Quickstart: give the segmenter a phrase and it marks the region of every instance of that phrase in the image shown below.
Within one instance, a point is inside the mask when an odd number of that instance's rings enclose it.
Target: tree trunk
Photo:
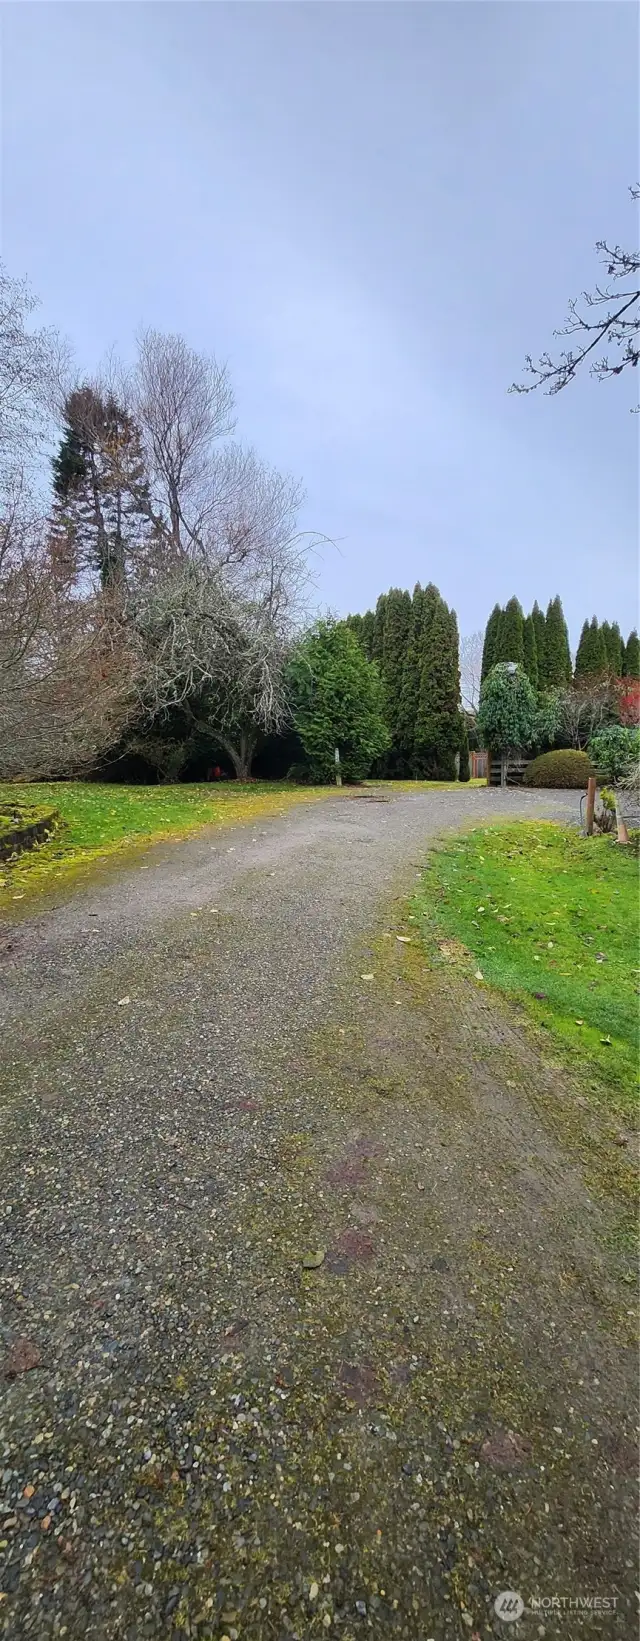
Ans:
[[[232,760],[236,777],[241,783],[251,780],[251,768],[256,745],[257,736],[247,733],[241,733],[238,743],[233,743],[223,736],[220,737],[222,744]]]

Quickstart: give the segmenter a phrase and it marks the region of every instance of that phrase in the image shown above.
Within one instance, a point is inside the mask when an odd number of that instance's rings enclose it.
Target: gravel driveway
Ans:
[[[513,1016],[457,974],[429,971],[418,948],[395,937],[408,929],[405,899],[430,841],[444,829],[503,815],[577,819],[576,795],[468,791],[334,796],[262,824],[154,848],[130,874],[106,874],[68,900],[0,929],[3,977],[2,1392],[0,1411],[0,1633],[8,1637],[127,1638],[183,1635],[245,1641],[375,1637],[628,1636],[635,1623],[632,1525],[635,1382],[628,1274],[607,1198],[594,1189],[584,1150],[627,1164],[611,1127],[561,1069],[542,1059]],[[503,1589],[518,1592],[529,1610],[511,1625],[496,1617],[493,1598]]]

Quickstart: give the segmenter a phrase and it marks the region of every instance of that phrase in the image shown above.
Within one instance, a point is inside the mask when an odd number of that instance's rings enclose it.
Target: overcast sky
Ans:
[[[182,332],[191,344],[228,360],[236,389],[239,434],[275,464],[302,477],[308,494],[304,522],[336,539],[319,562],[319,599],[340,613],[368,607],[386,587],[434,580],[457,610],[463,632],[483,625],[492,603],[516,593],[525,605],[561,593],[574,642],[585,613],[619,620],[626,631],[636,621],[638,466],[634,372],[601,385],[586,377],[555,398],[506,394],[527,352],[542,352],[565,316],[567,299],[595,281],[597,238],[634,245],[637,219],[627,191],[638,175],[638,12],[635,4],[527,3],[245,3],[229,4],[25,4],[4,6],[2,254],[12,274],[28,273],[45,316],[72,337],[81,367],[93,368],[113,343],[126,355],[140,322]]]

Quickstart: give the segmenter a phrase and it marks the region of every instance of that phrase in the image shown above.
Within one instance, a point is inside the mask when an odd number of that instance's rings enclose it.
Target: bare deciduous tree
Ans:
[[[156,522],[164,531],[176,557],[191,551],[207,552],[219,502],[218,465],[213,457],[219,440],[233,430],[233,395],[227,370],[214,359],[191,350],[182,337],[147,329],[139,337],[137,366],[131,381],[132,403],[145,440]]]
[[[49,420],[59,399],[69,362],[69,350],[53,328],[29,329],[29,319],[39,304],[25,281],[11,277],[0,262],[0,471],[4,476],[16,469],[23,471],[29,460],[38,454],[49,431]]]
[[[461,696],[463,706],[468,712],[476,713],[479,705],[484,637],[482,631],[477,631],[460,638],[460,654]]]
[[[559,725],[571,746],[577,749],[584,749],[598,729],[613,720],[616,697],[612,681],[603,677],[592,680],[586,680],[569,688],[554,692],[554,700],[557,707]]]
[[[528,383],[513,383],[509,391],[527,393],[543,385],[551,396],[560,391],[573,380],[582,364],[601,346],[614,346],[618,351],[617,362],[611,362],[607,353],[593,360],[590,373],[599,379],[621,374],[627,366],[637,366],[640,355],[640,252],[623,250],[619,245],[611,246],[604,239],[596,244],[609,281],[625,281],[626,290],[613,290],[610,283],[582,295],[584,309],[580,311],[578,299],[570,301],[566,325],[553,334],[559,337],[577,334],[581,337],[580,345],[562,352],[556,361],[547,352],[535,363],[529,354],[524,362],[532,381]],[[634,200],[640,198],[640,186],[629,189]]]

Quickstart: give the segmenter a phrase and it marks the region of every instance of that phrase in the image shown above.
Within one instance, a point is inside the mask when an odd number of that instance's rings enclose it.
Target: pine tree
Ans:
[[[414,774],[415,731],[420,687],[421,655],[421,644],[425,593],[418,582],[413,593],[407,643],[403,668],[400,703],[397,724],[398,745],[408,769]]]
[[[533,617],[530,613],[524,620],[523,639],[523,662],[525,670],[534,689],[538,689],[538,668],[536,635]]]
[[[629,678],[636,679],[640,678],[640,640],[637,632],[634,628],[629,635],[624,650],[624,676]]]
[[[571,680],[572,671],[568,632],[560,599],[557,595],[548,605],[545,624],[545,684],[547,688],[561,685]]]
[[[437,602],[429,599],[430,588],[426,596],[428,614],[423,623],[423,650],[415,744],[416,764],[428,777],[450,779],[455,776],[455,757],[460,745],[460,685],[458,629],[455,615],[437,594]]]
[[[128,566],[149,544],[153,533],[150,518],[148,486],[140,433],[129,414],[118,405],[112,395],[105,399],[88,386],[69,394],[65,407],[65,425],[57,456],[52,460],[54,501],[52,534],[55,556],[61,557],[61,545],[65,538],[77,569],[97,570],[103,588],[124,584]]]
[[[497,660],[496,648],[500,625],[503,612],[500,605],[496,603],[489,617],[485,631],[481,670],[481,680],[482,682]]]
[[[522,664],[524,659],[524,618],[522,608],[517,598],[512,597],[505,606],[499,626],[495,646],[493,663],[511,661]]]
[[[538,681],[537,687],[542,692],[547,686],[546,627],[545,617],[536,600],[531,613],[531,617],[535,633]]]

